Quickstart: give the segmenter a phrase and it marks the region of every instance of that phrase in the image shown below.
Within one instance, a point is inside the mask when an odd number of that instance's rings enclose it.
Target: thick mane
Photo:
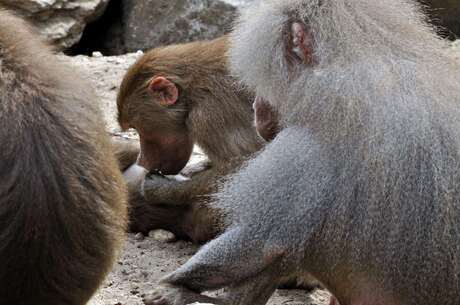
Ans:
[[[287,125],[300,125],[323,131],[325,137],[340,137],[346,132],[352,134],[363,128],[378,130],[380,122],[374,120],[373,112],[376,120],[385,117],[385,122],[399,121],[404,125],[422,127],[433,122],[426,113],[446,116],[444,124],[455,124],[450,128],[459,130],[456,118],[460,113],[452,113],[453,105],[460,101],[460,90],[459,63],[447,55],[448,43],[436,36],[434,29],[426,23],[420,6],[412,1],[380,0],[315,0],[307,1],[292,0],[288,1],[264,1],[246,11],[241,18],[240,25],[232,37],[234,46],[229,53],[233,71],[247,85],[277,105]],[[313,30],[315,43],[314,50],[317,63],[311,67],[296,66],[294,80],[284,51],[286,42],[283,38],[294,13]],[[261,26],[260,18],[265,18],[268,10],[271,14],[271,28]],[[261,37],[250,41],[244,41],[249,37]],[[253,35],[246,35],[250,31],[254,31]],[[385,116],[380,115],[382,111],[387,112]],[[286,100],[286,91],[290,97]]]
[[[448,44],[436,36],[433,28],[426,24],[420,7],[411,1],[381,0],[340,0],[306,1],[292,0],[263,2],[245,12],[232,38],[233,45],[230,54],[233,72],[246,84],[271,101],[280,111],[286,131],[285,137],[292,133],[289,128],[296,126],[306,129],[306,133],[313,135],[314,141],[327,148],[340,177],[334,183],[339,194],[352,194],[364,201],[369,210],[382,204],[382,196],[368,197],[372,194],[382,194],[394,200],[393,206],[437,203],[445,207],[455,205],[458,199],[460,156],[460,89],[459,64],[447,54]],[[285,58],[283,34],[292,18],[293,12],[298,12],[296,17],[313,29],[317,63],[310,67],[296,66],[293,77]],[[289,148],[277,148],[276,141],[268,149],[278,149],[277,153],[264,155],[270,160],[255,159],[249,166],[277,163],[280,155],[288,154]],[[310,169],[300,170],[297,174],[298,184],[315,170],[312,164]],[[233,193],[248,180],[234,187],[230,182],[222,194]],[[265,192],[260,184],[251,184],[254,195]],[[257,19],[266,17],[270,13],[271,27]],[[405,199],[400,194],[416,193],[411,199]],[[231,203],[238,205],[238,200],[247,203],[248,199],[235,198]],[[292,173],[278,173],[287,179]],[[302,151],[308,156],[309,147],[305,146]],[[232,181],[244,180],[240,176]],[[248,34],[252,27],[255,34]]]

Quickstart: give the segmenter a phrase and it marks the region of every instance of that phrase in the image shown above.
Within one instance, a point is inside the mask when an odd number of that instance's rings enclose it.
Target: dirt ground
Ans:
[[[104,284],[88,305],[143,305],[141,296],[153,289],[160,278],[172,271],[185,262],[194,254],[198,247],[190,243],[180,241],[169,243],[158,241],[151,237],[144,237],[139,234],[129,234],[124,250]],[[112,57],[102,57],[97,54],[93,57],[80,56],[69,58],[77,67],[93,84],[101,100],[101,105],[107,124],[107,128],[110,133],[119,133],[119,128],[116,122],[116,96],[120,82],[127,69],[141,53]],[[320,305],[327,304],[330,296],[324,291],[318,290],[310,294],[300,290],[278,290],[268,304],[273,305]],[[193,161],[203,157],[198,149],[194,154]]]
[[[88,305],[143,305],[141,298],[142,294],[147,293],[154,288],[158,279],[172,271],[185,262],[196,251],[197,247],[189,243],[181,241],[170,243],[159,242],[149,237],[139,240],[134,234],[130,234],[127,241],[123,255],[116,264],[114,269],[99,292]],[[324,291],[318,290],[311,294],[305,292],[300,290],[278,290],[268,304],[273,305],[310,305],[328,304],[329,298],[328,294]]]

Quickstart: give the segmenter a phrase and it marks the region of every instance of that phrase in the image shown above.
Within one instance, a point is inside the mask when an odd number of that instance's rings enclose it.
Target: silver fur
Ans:
[[[229,178],[214,204],[228,215],[229,230],[208,245],[165,281],[197,290],[215,289],[225,285],[233,287],[229,303],[243,305],[265,304],[268,296],[254,288],[273,289],[268,283],[285,274],[311,272],[338,296],[340,304],[460,305],[460,80],[458,63],[446,55],[447,44],[435,35],[434,30],[426,24],[420,9],[413,1],[380,0],[285,0],[281,1],[262,1],[243,12],[232,36],[232,47],[229,55],[233,73],[281,112],[284,129],[273,142],[238,173]],[[310,66],[299,64],[291,68],[286,60],[287,31],[291,20],[305,22],[314,34],[316,63]]]

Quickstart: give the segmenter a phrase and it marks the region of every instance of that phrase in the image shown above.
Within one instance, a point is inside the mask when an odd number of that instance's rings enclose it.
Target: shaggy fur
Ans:
[[[459,65],[445,54],[447,45],[436,36],[413,1],[395,0],[285,0],[281,1],[262,1],[243,14],[231,38],[230,58],[234,74],[279,110],[284,129],[272,143],[226,183],[215,204],[227,213],[229,226],[227,232],[204,247],[187,263],[167,278],[154,296],[168,304],[181,305],[192,300],[210,301],[191,292],[230,287],[226,298],[211,301],[218,304],[264,305],[275,288],[271,283],[288,274],[310,272],[330,289],[342,305],[430,305],[434,304],[455,305],[460,303],[460,106]],[[290,58],[291,22],[302,22],[314,35],[314,65],[304,65]]]
[[[134,231],[148,232],[153,229],[161,228],[170,230],[179,237],[202,243],[214,238],[220,229],[221,217],[214,209],[209,208],[209,194],[215,192],[220,178],[237,167],[253,153],[262,147],[263,141],[257,134],[253,127],[252,110],[252,95],[235,84],[235,79],[229,76],[227,61],[228,37],[225,36],[214,40],[189,43],[156,48],[148,52],[132,65],[124,77],[118,96],[118,118],[121,126],[132,126],[138,129],[141,139],[148,143],[149,139],[156,138],[149,146],[145,145],[142,153],[155,159],[157,151],[169,163],[178,164],[177,159],[185,165],[189,158],[184,160],[178,152],[182,152],[188,148],[178,140],[187,137],[187,143],[199,145],[209,157],[211,165],[194,174],[192,179],[185,181],[177,181],[158,176],[152,176],[147,179],[145,184],[134,185],[130,205],[130,228]],[[178,88],[179,96],[177,102],[166,107],[158,102],[158,97],[148,89],[149,81],[158,76],[165,77]],[[164,154],[163,150],[171,151]],[[140,181],[144,181],[142,174]]]
[[[122,179],[111,150],[97,106],[96,98],[89,86],[75,75],[74,69],[61,62],[37,37],[22,20],[4,11],[0,11],[0,182],[0,271],[0,305],[84,305],[96,290],[110,268],[123,239],[126,222],[125,192]]]

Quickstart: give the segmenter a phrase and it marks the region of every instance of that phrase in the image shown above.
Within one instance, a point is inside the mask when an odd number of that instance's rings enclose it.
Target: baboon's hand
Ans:
[[[156,202],[161,203],[168,202],[172,198],[173,198],[172,194],[177,186],[188,179],[179,175],[175,176],[165,176],[158,172],[159,173],[152,173],[146,176],[142,183],[140,192],[148,201],[153,203]]]
[[[219,300],[208,297],[191,291],[187,289],[182,287],[178,287],[170,285],[160,285],[152,293],[143,296],[143,301],[145,305],[176,305],[201,304],[208,304],[213,305],[224,304],[219,302]]]

